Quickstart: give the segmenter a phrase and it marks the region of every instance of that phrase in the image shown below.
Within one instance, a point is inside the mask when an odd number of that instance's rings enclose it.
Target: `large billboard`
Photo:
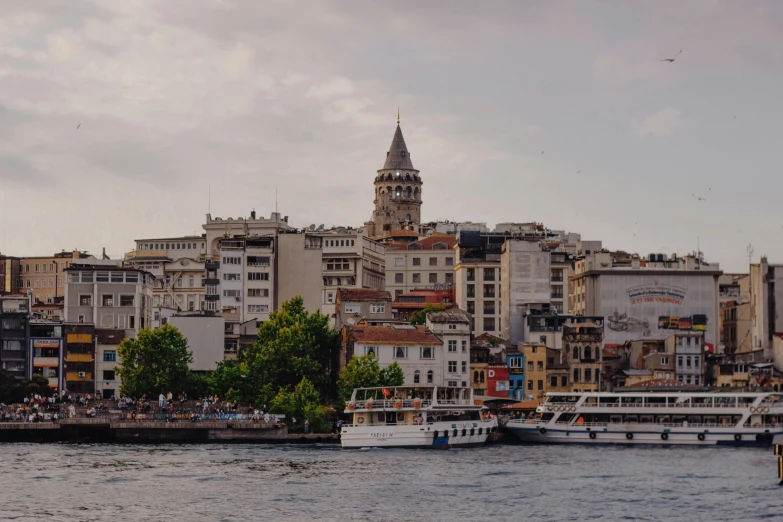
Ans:
[[[680,331],[703,331],[708,348],[715,346],[718,320],[715,316],[717,304],[716,283],[712,274],[673,275],[641,274],[601,275],[601,313],[605,318],[605,345],[617,345],[629,340],[646,339],[665,339]]]

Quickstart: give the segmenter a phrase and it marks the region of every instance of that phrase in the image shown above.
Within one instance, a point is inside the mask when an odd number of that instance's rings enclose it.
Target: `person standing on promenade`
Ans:
[[[165,396],[161,393],[159,396],[159,406],[161,409],[165,408]]]
[[[306,419],[304,422],[304,433],[307,434],[309,433],[309,421]]]

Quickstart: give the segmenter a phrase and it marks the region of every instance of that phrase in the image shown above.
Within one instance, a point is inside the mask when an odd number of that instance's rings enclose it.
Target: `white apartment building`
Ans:
[[[345,327],[343,336],[344,340],[342,360],[348,361],[355,355],[365,355],[373,353],[382,369],[396,361],[403,371],[405,378],[404,385],[428,385],[445,386],[457,382],[447,376],[459,374],[460,367],[450,374],[446,371],[453,369],[448,362],[460,360],[450,356],[444,347],[443,340],[422,326],[405,325],[375,326],[356,325]]]
[[[295,231],[294,227],[288,226],[288,216],[283,217],[277,212],[272,213],[270,218],[257,217],[255,210],[252,210],[249,218],[242,217],[230,218],[213,217],[208,213],[206,217],[206,223],[201,226],[205,232],[204,239],[206,249],[205,254],[208,258],[217,259],[219,241],[226,238],[252,236],[273,236],[277,233]]]
[[[783,331],[783,315],[778,310],[777,303],[780,302],[783,307],[783,264],[770,264],[766,257],[762,257],[759,263],[750,264],[750,303],[752,312],[751,333],[752,350],[764,350],[765,358],[772,358],[773,339],[775,335]]]
[[[449,387],[465,387],[470,386],[470,319],[466,313],[458,310],[447,311],[428,314],[426,318],[426,325],[428,330],[440,338],[443,344],[444,362],[443,372],[445,385]]]
[[[436,236],[409,238],[405,241],[396,241],[389,246],[386,252],[386,267],[387,273],[386,288],[394,298],[417,289],[449,289],[454,287],[454,272],[456,253],[454,249],[457,237],[444,235],[434,235]]]
[[[487,333],[499,337],[504,328],[502,321],[503,314],[501,296],[500,263],[502,247],[508,236],[507,234],[486,234],[470,231],[464,231],[459,234],[455,248],[456,257],[455,274],[455,300],[460,309],[465,310],[472,315],[472,330],[475,337]]]
[[[383,243],[370,239],[364,235],[364,229],[337,229],[329,231],[322,232],[323,244],[322,262],[323,286],[321,305],[321,312],[325,315],[331,316],[334,312],[334,307],[338,289],[363,289],[383,290],[386,283],[385,276],[385,255],[386,247]]]
[[[269,314],[273,309],[274,287],[275,238],[271,236],[227,237],[218,241],[219,265],[220,302],[222,311],[232,310],[240,323],[251,320],[262,321],[268,320]]]

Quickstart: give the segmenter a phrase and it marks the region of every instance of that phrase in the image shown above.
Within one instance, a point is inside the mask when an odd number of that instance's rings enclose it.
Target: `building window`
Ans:
[[[457,361],[448,361],[448,372],[451,373],[456,373],[457,371]]]
[[[223,276],[223,280],[226,281],[241,281],[241,274],[237,273],[224,273]],[[178,282],[177,286],[179,286],[179,280],[178,278]]]
[[[550,379],[550,387],[557,387],[557,377],[555,376],[551,376]]]
[[[106,381],[113,381],[115,378],[115,371],[113,370],[104,370],[103,373],[103,380]]]
[[[495,296],[495,285],[491,284],[487,284],[483,285],[483,296],[486,298],[494,298]]]
[[[534,369],[534,365],[533,361],[528,361],[528,371],[532,372]]]
[[[403,284],[404,282],[404,274],[402,273],[395,273],[395,283],[398,284]]]
[[[344,312],[349,314],[360,313],[360,305],[356,304],[346,304],[344,307]]]
[[[696,356],[693,359],[695,369],[699,367],[699,358],[700,357]]]
[[[542,371],[544,370],[543,366],[543,362],[542,361],[538,361],[537,364],[537,371]]]
[[[462,361],[461,364],[462,368],[461,370],[463,374],[467,373],[468,372],[467,365],[467,361]]]
[[[192,312],[195,311],[195,296],[193,295],[188,295],[187,299],[188,301],[188,311]]]
[[[467,271],[466,280],[470,282],[475,281],[475,269],[473,268],[467,268]]]
[[[454,262],[454,258],[452,257],[446,257],[445,260],[445,265],[448,266],[453,266]]]
[[[420,273],[413,273],[412,278],[412,282],[415,283],[420,283],[421,281]]]
[[[395,266],[399,267],[403,267],[404,265],[404,258],[400,257],[396,257],[398,258],[395,258]]]
[[[92,295],[80,295],[79,298],[79,306],[92,306]]]
[[[370,312],[373,314],[381,314],[385,313],[385,304],[383,303],[372,303]]]
[[[483,280],[486,281],[494,281],[495,279],[495,269],[493,268],[484,268],[483,277],[484,275]]]
[[[421,266],[421,258],[415,257],[413,258],[412,259],[412,265],[415,266]]]
[[[494,315],[495,313],[495,302],[493,301],[484,301],[483,309],[484,313],[484,315]]]
[[[414,384],[419,384],[420,382],[420,372],[419,370],[415,370],[414,372],[413,381]]]
[[[475,301],[468,301],[467,304],[467,311],[471,314],[475,314]]]
[[[561,376],[561,387],[567,387],[568,383],[567,382],[567,376]]]
[[[250,272],[252,273],[248,273],[248,280],[253,281],[268,281],[269,279],[269,274],[268,272],[258,273],[254,273]]]
[[[434,284],[438,283],[437,282],[437,273],[429,273],[429,283]]]
[[[429,260],[429,266],[436,266],[438,265],[437,261],[437,257],[430,257]]]
[[[378,348],[373,346],[365,346],[364,349],[364,355],[372,355],[373,357],[377,357],[377,352]]]
[[[508,358],[508,364],[509,368],[522,368],[522,359],[518,357],[514,357],[512,358]]]
[[[254,314],[263,313],[268,313],[269,309],[269,305],[248,305],[248,313],[256,313]]]
[[[466,340],[462,340],[462,353],[467,353],[467,342]]]
[[[468,284],[467,287],[467,298],[474,298],[475,296],[475,285],[473,284]]]
[[[248,291],[248,297],[269,297],[269,289],[249,288]]]
[[[433,359],[434,357],[434,351],[432,347],[420,347],[420,359]]]
[[[432,384],[433,382],[434,375],[432,370],[429,370],[427,374],[427,382],[428,384]]]
[[[394,350],[394,358],[397,359],[407,359],[407,355],[408,351],[407,347],[395,347]]]
[[[534,387],[534,383],[533,380],[528,380],[527,383],[527,388],[529,391],[533,391]]]
[[[573,353],[572,358],[574,361],[579,360],[580,356],[580,351],[578,346],[574,346],[573,349]]]
[[[584,380],[587,382],[592,382],[592,372],[591,368],[585,368],[584,371]]]
[[[573,378],[574,382],[578,382],[579,380],[580,373],[579,368],[574,368],[573,371]]]
[[[538,380],[537,383],[537,388],[539,391],[543,391],[544,387],[544,381],[542,380]]]
[[[668,357],[661,357],[660,361],[661,365],[668,365]]]
[[[690,356],[689,356],[687,357],[686,358],[686,365],[689,369],[692,365],[692,361]]]
[[[103,361],[106,362],[115,362],[116,360],[116,350],[104,350],[103,353]]]
[[[132,295],[121,295],[120,298],[120,306],[123,307],[133,307],[134,305],[134,296]]]
[[[485,331],[494,331],[495,329],[495,319],[493,318],[484,318],[483,322],[483,326]]]
[[[241,290],[237,289],[233,289],[229,290],[230,289],[224,289],[223,292],[223,297],[241,297]]]
[[[457,352],[457,341],[455,340],[449,340],[448,343],[448,351],[451,352]]]
[[[101,306],[106,307],[110,307],[114,306],[113,303],[113,295],[109,294],[102,294]]]

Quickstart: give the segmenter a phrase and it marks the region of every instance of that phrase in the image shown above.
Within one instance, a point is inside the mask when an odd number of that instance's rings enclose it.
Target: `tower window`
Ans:
[[[402,151],[401,154],[402,157],[405,157],[406,154],[405,151]]]

